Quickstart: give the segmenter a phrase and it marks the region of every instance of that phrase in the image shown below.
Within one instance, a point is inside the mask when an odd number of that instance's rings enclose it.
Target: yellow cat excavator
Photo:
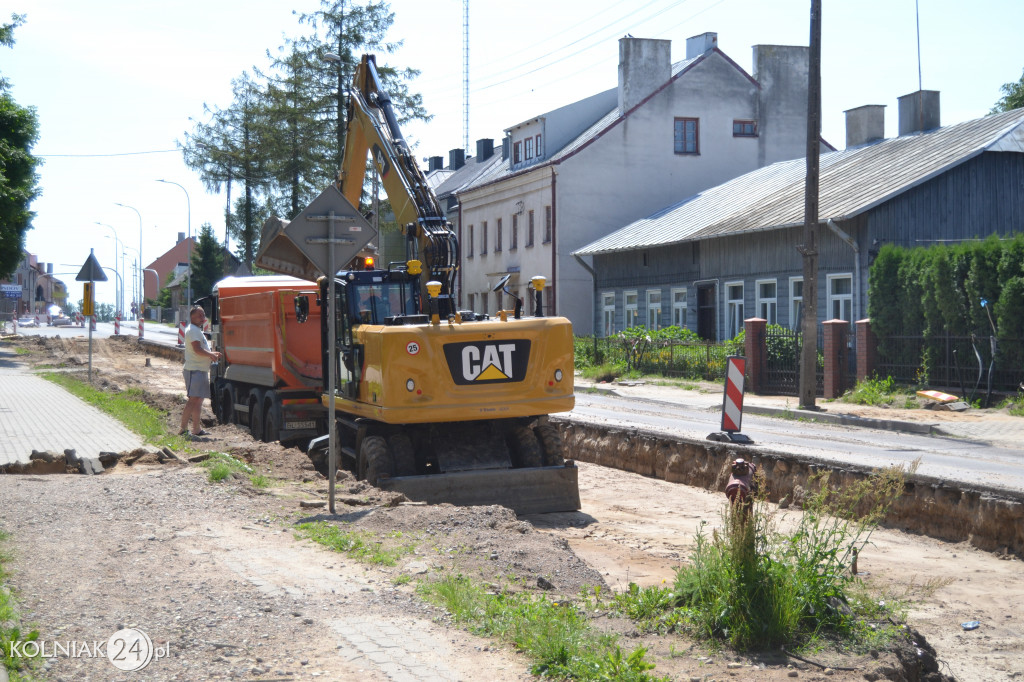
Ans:
[[[379,267],[363,252],[338,273],[315,265],[307,255],[319,239],[292,226],[311,210],[291,222],[271,218],[264,227],[256,264],[281,273],[317,280],[324,368],[335,362],[337,379],[321,398],[325,407],[333,403],[337,462],[381,488],[403,492],[409,499],[460,504],[502,504],[522,513],[576,510],[580,507],[576,465],[566,458],[559,429],[548,421],[548,414],[570,411],[574,405],[572,324],[565,318],[544,316],[542,304],[543,277],[531,279],[534,316],[523,314],[527,303],[507,289],[507,274],[493,289],[505,292],[511,307],[492,316],[458,308],[455,286],[459,262],[459,241],[400,132],[390,99],[383,87],[372,55],[364,55],[357,69],[351,93],[343,163],[337,180],[311,207],[331,194],[331,220],[340,213],[356,214],[370,154],[406,240],[406,259]],[[309,455],[320,466],[329,458],[329,436],[312,440]],[[351,236],[363,238],[369,225],[360,215],[346,217]],[[296,317],[304,320],[310,301],[296,297]],[[328,320],[328,297],[334,289],[334,320]]]

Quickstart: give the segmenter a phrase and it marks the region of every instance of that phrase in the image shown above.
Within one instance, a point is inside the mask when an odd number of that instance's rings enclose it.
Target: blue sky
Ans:
[[[129,267],[142,243],[142,261],[147,264],[173,246],[178,232],[197,231],[207,221],[222,239],[225,196],[208,194],[174,149],[194,119],[203,120],[203,104],[229,106],[231,79],[267,61],[265,53],[307,30],[293,13],[317,9],[318,0],[235,0],[156,2],[148,0],[2,0],[0,15],[26,14],[26,23],[16,31],[14,49],[0,49],[0,70],[12,83],[15,100],[38,111],[42,133],[34,153],[45,157],[33,229],[27,234],[27,248],[63,276],[76,300],[82,293],[73,278],[92,247],[104,267],[126,250]],[[718,32],[720,48],[750,73],[753,44],[808,44],[810,0],[574,0],[470,1],[470,145],[483,136],[500,140],[505,127],[616,85],[618,38],[625,34],[672,40],[673,61],[685,57],[685,38],[709,31]],[[823,2],[823,136],[841,148],[845,137],[842,111],[866,104],[886,104],[886,133],[896,135],[896,98],[919,88],[914,0],[860,0],[856,2]],[[1020,78],[1024,64],[1024,3],[1019,0],[977,0],[968,5],[950,0],[920,0],[922,87],[940,91],[943,125],[983,116],[1000,96],[1000,85]],[[434,119],[404,130],[420,157],[443,155],[462,144],[463,8],[462,0],[396,0],[390,4],[397,17],[389,38],[405,42],[391,62],[422,69],[415,85]],[[112,281],[98,286],[97,300],[114,302]],[[155,182],[161,178],[181,184],[185,189]]]

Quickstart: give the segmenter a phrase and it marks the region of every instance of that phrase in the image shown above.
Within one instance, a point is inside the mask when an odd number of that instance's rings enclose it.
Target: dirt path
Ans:
[[[379,491],[351,481],[338,486],[344,520],[370,532],[408,532],[419,548],[395,567],[368,567],[294,537],[290,526],[311,512],[299,509],[298,500],[324,497],[326,485],[299,451],[254,442],[241,428],[209,425],[213,437],[194,446],[233,452],[276,481],[271,494],[258,494],[245,480],[213,484],[198,467],[122,467],[103,476],[0,477],[0,527],[12,534],[16,558],[14,583],[44,639],[86,641],[106,638],[122,626],[138,626],[171,653],[147,667],[145,679],[407,679],[526,680],[528,664],[519,654],[451,627],[441,613],[414,595],[415,580],[453,570],[500,582],[512,576],[523,589],[532,589],[538,575],[550,579],[562,594],[575,595],[581,586],[603,583],[613,589],[668,582],[693,549],[694,533],[701,520],[717,526],[722,495],[581,463],[582,512],[517,518],[499,507],[463,509],[409,505],[391,507]],[[882,530],[859,563],[868,583],[882,594],[910,599],[909,621],[935,646],[946,671],[960,680],[989,681],[1024,678],[1024,634],[1017,604],[1024,603],[1024,572],[1019,561],[892,530]],[[772,660],[735,660],[726,653],[711,654],[681,636],[626,638],[623,646],[649,645],[658,673],[675,678],[784,680],[791,676],[826,679],[815,667]],[[108,383],[124,386],[142,382],[151,391],[163,390],[166,408],[181,410],[178,364],[137,354],[127,348],[109,348],[94,361]],[[133,679],[130,672],[118,678],[107,660],[57,658],[51,664],[45,679]],[[877,663],[866,656],[848,660],[861,671],[829,675],[830,680],[859,680]],[[980,620],[977,630],[964,631],[959,623]],[[60,348],[64,358],[74,357],[75,348]]]

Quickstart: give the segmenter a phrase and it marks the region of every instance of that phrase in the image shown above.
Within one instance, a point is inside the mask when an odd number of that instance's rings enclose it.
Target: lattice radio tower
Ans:
[[[463,124],[464,148],[469,155],[469,40],[469,0],[463,0],[464,19],[463,28]]]

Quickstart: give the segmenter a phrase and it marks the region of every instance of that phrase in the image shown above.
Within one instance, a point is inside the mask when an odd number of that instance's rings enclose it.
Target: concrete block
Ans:
[[[80,473],[88,475],[95,475],[104,473],[105,470],[99,456],[95,457],[84,457],[79,459],[79,469]]]

